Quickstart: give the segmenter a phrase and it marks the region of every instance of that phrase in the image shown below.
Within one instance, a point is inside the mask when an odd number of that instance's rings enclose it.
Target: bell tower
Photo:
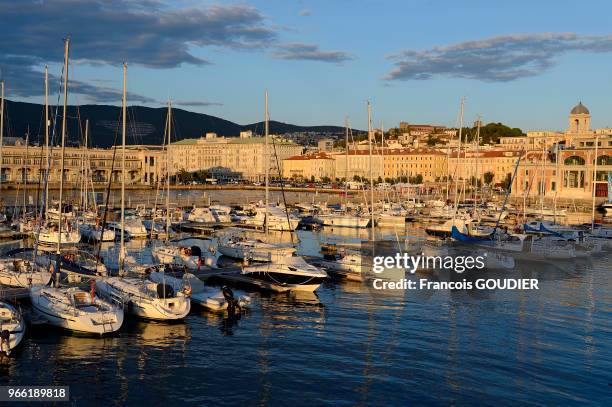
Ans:
[[[568,132],[576,134],[579,133],[586,133],[590,131],[590,118],[591,118],[589,110],[580,102],[570,112],[569,117],[569,121]]]

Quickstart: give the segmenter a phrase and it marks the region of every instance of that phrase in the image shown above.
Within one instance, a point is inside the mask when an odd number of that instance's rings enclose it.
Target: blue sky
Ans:
[[[271,118],[301,125],[340,124],[348,114],[354,127],[366,128],[366,100],[372,100],[375,126],[394,127],[400,121],[456,125],[460,98],[466,97],[466,124],[480,115],[485,122],[499,121],[525,129],[565,129],[567,112],[580,100],[591,109],[593,127],[612,126],[612,101],[607,97],[611,90],[612,38],[609,21],[612,5],[605,1],[454,1],[416,0],[412,1],[278,0],[232,2],[137,0],[115,0],[84,2],[73,0],[0,2],[0,63],[9,98],[41,102],[43,65],[48,63],[54,80],[60,75],[63,37],[69,32],[73,41],[71,79],[75,80],[70,103],[120,103],[121,61],[127,59],[130,103],[159,106],[170,96],[180,108],[211,114],[243,124],[262,120],[264,88],[269,88]]]

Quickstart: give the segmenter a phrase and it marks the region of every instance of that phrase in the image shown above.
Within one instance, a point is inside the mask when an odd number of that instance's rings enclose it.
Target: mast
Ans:
[[[169,160],[169,147],[171,140],[172,118],[171,101],[168,101],[168,108],[167,129],[168,133],[166,151],[166,176],[167,180],[166,203],[166,243],[169,239],[170,221],[169,201],[170,187],[170,183]]]
[[[62,119],[61,148],[60,180],[59,197],[59,212],[57,246],[57,252],[58,258],[57,260],[58,268],[57,272],[59,272],[59,258],[61,241],[62,229],[63,201],[63,185],[64,181],[65,149],[66,124],[67,108],[69,68],[68,62],[69,60],[69,54],[70,38],[68,37],[65,41],[65,48],[64,69],[65,73],[64,84],[64,99]]]
[[[375,220],[374,217],[374,184],[373,177],[372,154],[372,132],[371,105],[369,101],[367,102],[368,116],[368,129],[369,151],[369,165],[370,187],[371,213],[371,219],[372,239],[374,239]]]
[[[86,119],[85,132],[85,146],[83,157],[83,167],[84,189],[83,206],[84,206],[83,210],[87,210],[88,206],[88,196],[87,185],[89,177],[87,154],[88,147],[89,125],[89,121],[90,120]]]
[[[540,208],[541,212],[540,216],[542,222],[544,219],[544,203],[546,186],[545,183],[545,178],[546,154],[546,150],[547,140],[545,137],[544,142],[542,149],[541,170],[541,176],[539,188],[540,196]]]
[[[264,156],[265,174],[265,213],[264,226],[266,235],[268,235],[269,229],[268,209],[269,201],[269,152],[268,148],[269,126],[268,96],[268,91],[266,88],[265,93],[265,152]]]
[[[594,233],[595,223],[595,209],[596,191],[597,169],[598,148],[599,138],[597,135],[595,138],[595,157],[593,174],[592,189],[592,216],[591,233]]]
[[[454,211],[453,214],[453,223],[454,223],[456,216],[458,208],[458,167],[461,160],[462,132],[464,116],[464,99],[462,96],[460,106],[460,123],[459,132],[458,149],[457,160],[454,173],[456,178],[455,183]]]
[[[45,66],[45,146],[47,162],[49,159],[49,120],[48,97],[48,66]],[[49,182],[49,165],[46,166],[45,177],[46,180],[45,185],[45,193],[44,214],[46,220],[46,215],[48,207],[48,202],[49,188],[48,184]]]
[[[2,167],[3,161],[2,154],[3,142],[4,120],[4,93],[5,85],[3,79],[0,83],[0,140],[0,188],[1,190],[2,176]]]
[[[478,188],[478,182],[480,178],[478,167],[478,163],[480,162],[479,152],[480,134],[480,130],[481,122],[480,115],[477,119],[477,127],[476,144],[475,148],[476,152],[475,163],[475,171],[474,184],[475,182],[474,191],[474,212],[476,215],[477,204],[478,198],[477,200],[476,192]],[[482,199],[482,181],[481,184],[480,193]]]
[[[23,214],[22,216],[25,221],[27,209],[26,197],[27,193],[28,174],[28,170],[27,165],[28,167],[29,151],[29,135],[30,137],[29,124],[27,128],[26,139],[26,147],[25,158],[22,173],[22,182],[24,183],[23,204]]]
[[[348,114],[345,118],[345,177],[344,194],[345,214],[348,209],[347,207],[348,195],[348,181],[349,183],[348,176],[348,147],[349,125]]]
[[[124,61],[123,66],[123,82],[122,105],[122,173],[121,196],[121,234],[120,243],[119,266],[119,271],[122,272],[124,268],[125,252],[125,156],[126,134],[126,87],[127,65]]]

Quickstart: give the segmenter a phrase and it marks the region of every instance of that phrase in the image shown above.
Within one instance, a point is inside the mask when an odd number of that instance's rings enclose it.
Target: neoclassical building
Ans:
[[[519,196],[574,199],[592,199],[593,193],[599,202],[608,198],[608,179],[612,177],[612,129],[600,129],[592,130],[590,126],[591,119],[590,110],[580,102],[570,112],[568,118],[568,130],[564,133],[560,133],[561,137],[555,139],[553,144],[547,140],[539,144],[539,148],[526,150],[519,166],[512,192],[514,196]]]

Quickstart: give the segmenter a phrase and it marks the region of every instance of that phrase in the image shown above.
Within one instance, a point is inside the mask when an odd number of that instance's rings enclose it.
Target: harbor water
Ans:
[[[401,291],[374,293],[367,283],[325,282],[315,294],[266,294],[253,292],[251,308],[239,318],[193,310],[184,322],[169,324],[128,320],[117,334],[104,338],[76,336],[44,326],[33,326],[19,351],[0,360],[0,385],[68,385],[74,405],[344,405],[501,404],[532,405],[610,405],[612,379],[611,270],[610,254],[556,265],[522,264],[507,272],[481,272],[485,278],[539,278],[539,290],[465,290],[425,292]],[[315,255],[319,242],[325,239],[358,240],[369,237],[367,231],[325,229],[320,232],[300,232],[300,253]],[[147,243],[133,240],[129,247],[130,253],[147,253]],[[423,232],[408,228],[400,238],[419,239]],[[449,275],[430,273],[423,278],[446,280]],[[278,240],[288,240],[287,235],[277,235]]]

